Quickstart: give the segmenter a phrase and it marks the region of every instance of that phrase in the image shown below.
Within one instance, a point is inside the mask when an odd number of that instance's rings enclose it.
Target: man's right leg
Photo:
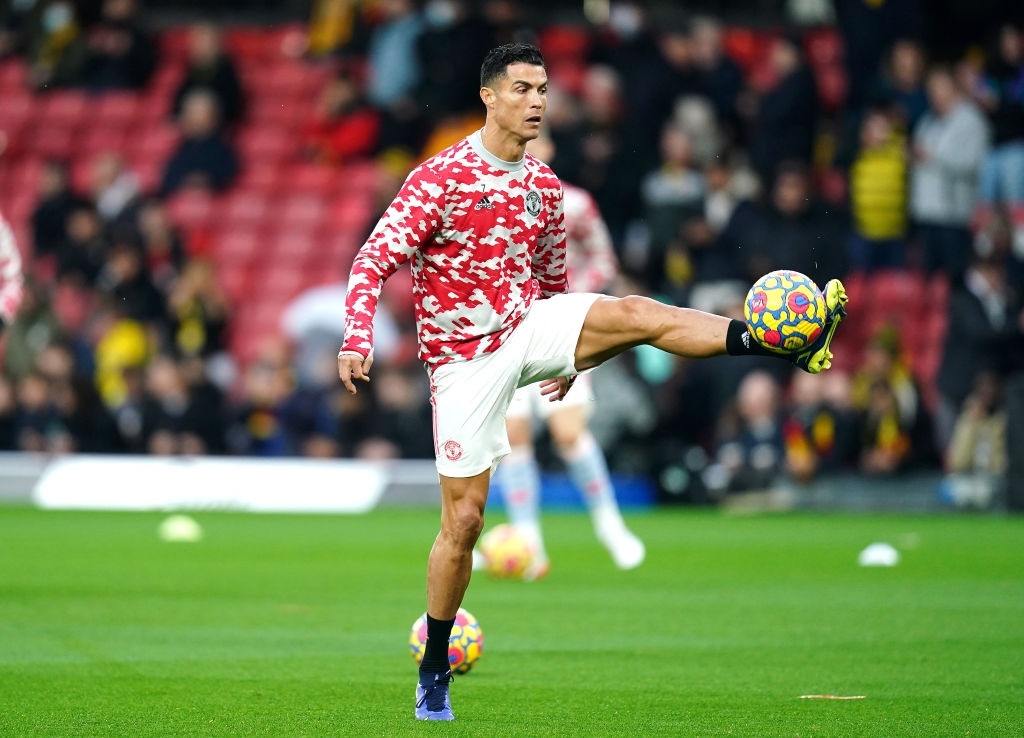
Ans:
[[[419,681],[416,694],[416,718],[423,720],[454,720],[448,693],[451,675],[448,653],[449,639],[457,612],[462,602],[471,577],[473,548],[483,527],[483,519],[490,479],[490,469],[467,478],[440,476],[442,511],[441,529],[430,552],[427,573],[427,641],[419,672]]]

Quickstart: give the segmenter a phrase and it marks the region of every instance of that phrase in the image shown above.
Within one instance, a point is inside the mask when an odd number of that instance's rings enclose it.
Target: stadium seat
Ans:
[[[338,187],[342,176],[338,170],[328,165],[314,162],[300,162],[290,165],[282,177],[287,181],[290,191],[295,193],[312,194],[326,197],[330,197]]]
[[[270,205],[266,196],[258,190],[242,189],[235,189],[227,195],[223,207],[222,214],[228,228],[235,227],[239,225],[254,225],[260,222],[268,213]]]
[[[843,59],[843,48],[842,39],[837,29],[829,27],[808,30],[804,36],[804,45],[808,60],[812,67],[842,64]]]
[[[41,97],[37,107],[37,111],[41,119],[48,125],[73,126],[92,116],[92,102],[83,91],[75,90],[58,90],[47,93]]]
[[[864,305],[885,314],[894,315],[901,311],[912,311],[925,297],[926,287],[924,278],[919,272],[911,270],[885,270],[872,275],[869,280],[871,293]]]
[[[30,136],[25,137],[24,142],[27,150],[44,159],[68,159],[75,150],[75,127],[66,125],[42,125]]]
[[[539,33],[537,43],[549,65],[570,61],[580,62],[585,60],[591,43],[589,29],[583,26],[559,24],[542,29]]]
[[[94,124],[87,127],[79,132],[75,142],[76,156],[90,157],[102,152],[114,152],[125,155],[128,151],[128,144],[130,137],[130,130],[126,127],[111,124],[107,125]]]
[[[205,189],[189,188],[174,193],[166,202],[168,215],[173,222],[180,227],[187,230],[207,226],[218,214],[215,195]]]
[[[28,66],[22,59],[15,57],[11,57],[0,62],[0,92],[4,93],[5,98],[8,93],[15,90],[24,90],[27,88],[28,70]]]
[[[134,124],[139,118],[143,108],[142,99],[138,94],[131,92],[110,91],[102,95],[96,102],[91,111],[90,116],[94,125],[101,126],[111,125],[126,128]]]
[[[239,135],[237,141],[240,154],[247,163],[279,163],[295,154],[296,148],[294,136],[287,130],[279,127],[261,126],[254,126],[242,131]]]
[[[320,195],[306,193],[295,195],[286,199],[276,207],[276,216],[282,228],[288,230],[313,231],[325,221],[327,210],[325,201]]]

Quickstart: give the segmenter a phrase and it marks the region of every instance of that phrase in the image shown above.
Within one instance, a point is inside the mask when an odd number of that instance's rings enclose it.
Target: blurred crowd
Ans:
[[[787,266],[822,283],[837,275],[869,286],[878,274],[898,274],[923,285],[921,314],[939,316],[927,333],[936,362],[922,370],[924,323],[869,305],[881,318],[837,347],[837,367],[818,378],[791,372],[785,362],[726,358],[692,362],[634,350],[598,372],[595,428],[613,467],[653,475],[670,494],[693,501],[846,470],[879,477],[940,468],[978,500],[992,494],[1008,465],[1006,394],[1019,389],[1024,361],[1024,51],[1022,29],[993,17],[988,35],[937,56],[921,21],[928,8],[915,0],[825,2],[832,26],[780,26],[751,39],[709,17],[653,16],[640,3],[612,2],[606,16],[550,25],[513,1],[318,0],[305,28],[304,63],[331,72],[295,139],[296,156],[331,171],[353,161],[377,162],[382,174],[376,200],[382,210],[411,166],[478,128],[484,119],[477,93],[480,60],[494,44],[512,40],[536,41],[546,53],[551,81],[547,119],[557,175],[592,192],[611,231],[623,273],[619,289],[741,318],[745,287],[766,271]],[[230,190],[249,164],[238,147],[251,97],[217,26],[201,21],[189,30],[187,68],[162,113],[178,128],[175,146],[147,187],[115,149],[94,157],[85,184],[75,187],[67,161],[47,161],[22,247],[31,256],[25,305],[4,339],[0,399],[0,449],[171,454],[234,454],[377,458],[431,458],[430,413],[425,375],[416,363],[408,296],[390,288],[383,303],[373,382],[355,397],[342,393],[333,373],[344,285],[308,285],[252,357],[232,351],[234,305],[222,288],[223,276],[168,213],[167,199],[183,189]],[[160,63],[160,45],[135,0],[29,0],[7,4],[0,19],[0,57],[23,59],[33,96],[68,87],[145,91]],[[852,303],[850,325],[867,307]]]

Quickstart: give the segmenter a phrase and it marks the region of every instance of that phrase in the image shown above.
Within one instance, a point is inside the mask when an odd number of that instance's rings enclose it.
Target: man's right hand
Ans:
[[[372,353],[365,358],[355,352],[339,352],[338,359],[338,365],[339,377],[347,390],[352,394],[356,394],[357,390],[353,380],[357,379],[369,383],[369,371],[373,361]]]

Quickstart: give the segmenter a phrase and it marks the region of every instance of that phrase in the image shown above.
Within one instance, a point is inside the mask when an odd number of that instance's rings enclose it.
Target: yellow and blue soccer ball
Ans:
[[[745,319],[750,333],[759,345],[771,351],[783,354],[798,353],[815,342],[824,330],[827,316],[827,305],[824,295],[814,281],[802,273],[790,270],[776,270],[765,275],[756,281],[747,294],[744,306]]]
[[[448,656],[451,670],[457,674],[465,674],[470,670],[482,655],[484,643],[483,632],[476,618],[467,610],[459,608],[449,640]],[[417,664],[421,663],[425,652],[427,636],[427,616],[424,612],[413,624],[409,639],[411,653]]]
[[[533,561],[534,549],[524,535],[511,523],[501,523],[491,529],[480,538],[479,548],[484,560],[484,571],[490,576],[496,579],[511,579],[518,580],[523,578]]]

